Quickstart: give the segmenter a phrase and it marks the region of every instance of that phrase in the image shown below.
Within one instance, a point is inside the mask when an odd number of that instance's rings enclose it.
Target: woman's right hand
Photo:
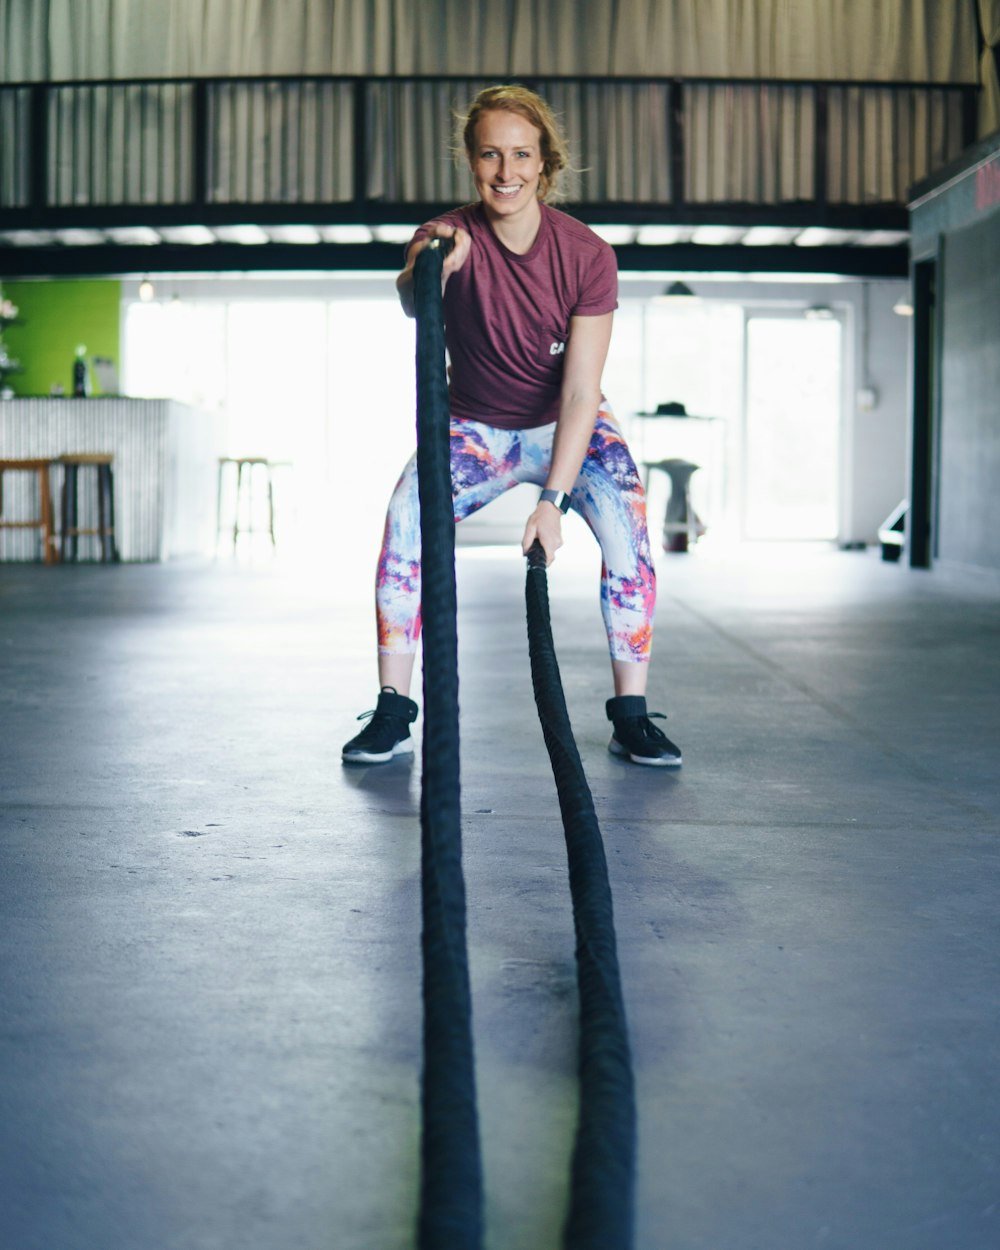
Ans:
[[[436,223],[430,227],[430,235],[414,244],[409,250],[406,267],[397,277],[396,285],[401,304],[406,315],[412,319],[415,315],[413,288],[413,267],[417,256],[428,244],[431,238],[450,238],[454,240],[454,245],[444,260],[442,270],[442,292],[451,275],[461,268],[467,259],[471,250],[471,235],[460,227],[450,226],[443,223]]]
[[[443,279],[446,283],[449,276],[459,270],[467,259],[471,249],[471,237],[469,233],[460,227],[451,226],[441,223],[435,223],[431,229],[431,237],[446,238],[453,238],[453,247],[445,258],[442,271]],[[426,246],[429,240],[421,241],[420,248]],[[418,249],[414,249],[414,257]]]

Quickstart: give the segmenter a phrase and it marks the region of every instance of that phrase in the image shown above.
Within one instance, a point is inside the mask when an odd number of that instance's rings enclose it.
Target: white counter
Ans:
[[[114,460],[116,542],[122,561],[156,561],[211,552],[214,539],[215,516],[216,426],[215,417],[172,400],[109,398],[81,399],[35,399],[0,400],[0,458],[53,458],[72,453],[112,453]],[[37,482],[33,474],[6,473],[3,484],[3,519],[21,519],[38,515]],[[0,530],[0,560],[36,560],[41,546],[37,530]],[[79,470],[79,526],[97,526],[96,471]],[[59,524],[62,469],[54,464],[50,476],[57,530]],[[79,539],[79,559],[94,559],[97,553],[97,538]]]

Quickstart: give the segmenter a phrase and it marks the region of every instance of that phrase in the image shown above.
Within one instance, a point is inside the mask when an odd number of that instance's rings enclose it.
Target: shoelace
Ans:
[[[358,715],[355,719],[360,720],[371,718],[371,724],[380,719],[389,719],[401,722],[406,724],[405,718],[389,712],[381,712],[377,709],[372,709]]]
[[[391,713],[379,713],[377,708],[373,708],[358,715],[356,719],[360,721],[376,715],[391,716]],[[387,686],[383,688],[383,693],[388,690],[394,695],[398,693],[394,687]]]
[[[654,712],[648,712],[644,716],[625,719],[634,721],[638,723],[638,727],[644,737],[650,738],[656,740],[665,739],[666,735],[656,726],[649,723],[652,718],[661,719],[667,719],[666,714]]]

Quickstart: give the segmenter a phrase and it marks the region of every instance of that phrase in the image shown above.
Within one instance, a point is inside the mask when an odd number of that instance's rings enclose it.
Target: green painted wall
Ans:
[[[25,325],[8,327],[3,334],[10,355],[20,361],[25,372],[10,377],[9,384],[17,396],[50,395],[53,384],[61,383],[67,395],[72,395],[72,377],[76,348],[81,344],[86,345],[88,364],[96,355],[113,359],[120,374],[121,284],[117,281],[64,281],[3,281],[3,296],[16,304]],[[91,369],[91,394],[100,394],[96,378]]]

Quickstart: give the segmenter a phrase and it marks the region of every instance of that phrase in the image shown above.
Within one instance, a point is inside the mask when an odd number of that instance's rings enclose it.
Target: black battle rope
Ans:
[[[423,789],[421,798],[424,1013],[422,1175],[419,1250],[480,1250],[482,1238],[482,1178],[476,1109],[466,931],[465,891],[461,863],[456,605],[453,510],[441,297],[442,259],[450,241],[421,250],[413,270],[417,322],[418,476],[421,513],[424,653]],[[565,1250],[628,1250],[632,1246],[636,1115],[625,1015],[617,961],[611,895],[600,829],[567,714],[551,633],[543,552],[537,542],[529,556],[526,596],[532,678],[538,712],[555,777],[566,840],[576,936],[580,1009],[580,1109],[572,1166],[570,1207],[562,1237]]]
[[[572,1164],[570,1206],[564,1230],[565,1250],[628,1250],[633,1240],[633,1202],[636,1149],[636,1108],[627,1027],[617,957],[611,892],[603,843],[592,798],[570,724],[551,632],[544,550],[536,540],[527,556],[526,605],[530,663],[536,704],[555,779],[564,827],[575,925],[580,1031],[580,1109]]]
[[[441,302],[444,247],[433,244],[419,252],[413,272],[416,318],[418,481],[421,516],[424,720],[421,813],[422,845],[422,930],[424,1029],[422,1100],[421,1193],[418,1240],[419,1250],[480,1250],[482,1239],[482,1175],[477,1117],[466,930],[465,888],[461,860],[456,599],[454,549],[455,534],[450,466],[449,415]]]

